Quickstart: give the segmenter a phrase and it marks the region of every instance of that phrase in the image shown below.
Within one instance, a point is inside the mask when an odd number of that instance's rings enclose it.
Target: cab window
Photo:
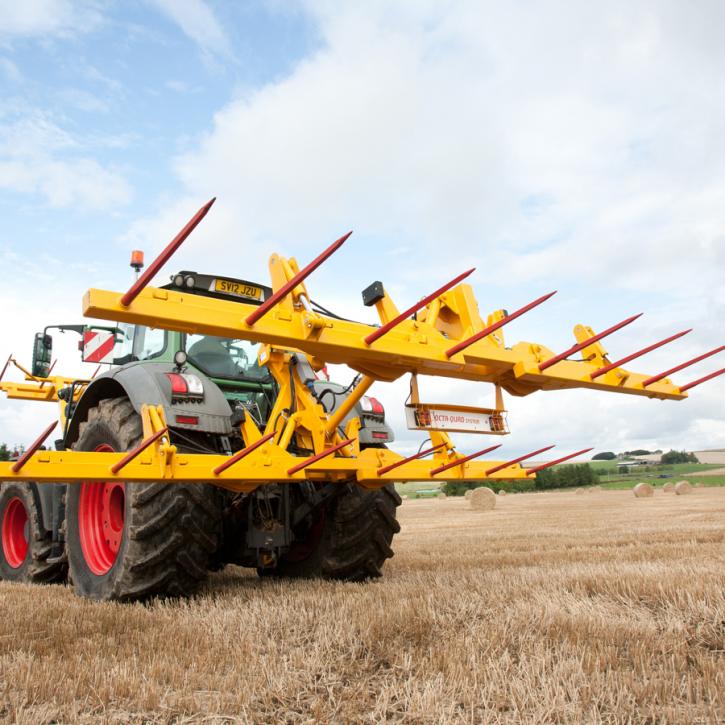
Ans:
[[[166,331],[161,329],[152,329],[147,327],[133,325],[126,323],[119,323],[116,345],[114,351],[115,364],[123,364],[133,361],[148,360],[159,356],[166,348]]]
[[[267,369],[259,366],[257,360],[259,344],[242,340],[203,335],[192,334],[187,336],[186,343],[186,350],[189,360],[209,376],[229,379],[238,378],[254,380],[266,380],[269,374]]]
[[[147,360],[158,356],[164,351],[166,343],[166,331],[162,329],[156,329],[140,326],[136,326],[133,344],[133,351],[134,357],[138,360]]]

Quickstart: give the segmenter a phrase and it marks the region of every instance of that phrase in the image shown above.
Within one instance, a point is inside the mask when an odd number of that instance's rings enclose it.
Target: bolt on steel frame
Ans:
[[[342,423],[374,381],[390,382],[410,373],[417,394],[416,375],[457,378],[496,385],[498,413],[502,389],[518,397],[539,390],[583,388],[681,401],[689,389],[725,372],[725,368],[679,387],[666,376],[725,350],[723,345],[656,376],[626,370],[623,365],[690,332],[685,330],[611,363],[600,341],[640,317],[635,315],[599,333],[584,325],[574,327],[575,344],[558,354],[541,344],[522,341],[506,348],[502,328],[555,295],[553,291],[509,314],[499,309],[482,318],[471,286],[463,282],[474,270],[469,269],[401,313],[381,285],[373,301],[381,322],[378,327],[323,315],[313,310],[304,280],[346,242],[351,232],[340,238],[300,271],[297,260],[272,254],[269,263],[273,294],[259,306],[148,286],[150,281],[211,208],[214,198],[199,211],[125,294],[91,288],[82,299],[85,317],[262,343],[258,363],[268,367],[280,390],[264,430],[247,415],[240,425],[244,448],[232,455],[180,453],[173,444],[162,407],[146,405],[141,410],[145,438],[134,450],[124,453],[39,450],[54,426],[50,426],[16,463],[0,463],[0,479],[43,482],[122,481],[214,484],[233,491],[249,492],[266,483],[291,483],[307,481],[354,481],[366,488],[379,488],[394,481],[499,480],[524,479],[547,467],[586,453],[588,448],[532,468],[522,466],[523,461],[553,448],[549,446],[509,460],[476,460],[501,446],[495,445],[465,456],[458,452],[446,431],[430,429],[430,448],[407,458],[385,448],[359,448],[359,418]],[[328,413],[307,387],[295,362],[301,352],[316,371],[328,363],[346,364],[362,376],[338,410]],[[11,398],[58,401],[58,390],[74,381],[62,376],[37,378],[10,357],[3,374],[11,361],[26,374],[26,383],[0,382],[0,388]],[[300,446],[315,453],[308,457],[295,456],[287,450],[294,435]],[[75,398],[83,392],[85,381],[76,381]],[[576,353],[583,355],[581,360],[567,359]]]

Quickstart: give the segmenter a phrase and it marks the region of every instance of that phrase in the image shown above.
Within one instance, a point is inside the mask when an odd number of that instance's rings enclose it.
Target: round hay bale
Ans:
[[[407,495],[403,495],[402,498],[404,500],[408,500],[409,496]]]
[[[469,489],[465,492],[464,496],[466,500],[470,499],[474,489]]]
[[[694,484],[694,488],[703,488],[704,486],[705,485],[701,482],[699,481],[695,483]]]
[[[580,495],[584,493],[585,492],[584,489],[580,488],[578,488],[575,490],[575,494]]]
[[[653,487],[647,483],[641,482],[636,484],[632,490],[636,498],[652,497],[654,493]]]
[[[437,498],[439,499],[443,499],[447,498],[447,496],[444,492],[440,492],[437,494]]]
[[[599,485],[596,485],[590,488],[591,491],[601,491],[602,489],[603,488]]]
[[[498,493],[499,496],[503,496],[507,495],[507,491],[502,489],[503,490],[499,490]]]
[[[675,484],[671,482],[667,482],[663,485],[662,489],[664,493],[670,493],[674,492],[675,488]]]
[[[692,493],[692,488],[691,484],[687,481],[683,481],[676,482],[675,487],[675,493],[678,495],[686,495]]]
[[[490,488],[486,487],[480,487],[473,490],[469,500],[471,509],[479,511],[490,510],[494,508],[496,504],[496,496]]]

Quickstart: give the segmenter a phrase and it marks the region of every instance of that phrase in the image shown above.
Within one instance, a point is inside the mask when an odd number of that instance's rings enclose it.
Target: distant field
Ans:
[[[413,482],[411,483],[400,483],[396,484],[396,490],[402,495],[407,495],[411,497],[423,496],[434,496],[439,492],[440,486],[438,483],[432,482]]]
[[[263,580],[234,568],[212,576],[208,587],[194,600],[125,605],[81,601],[67,588],[0,584],[0,720],[16,723],[240,723],[255,722],[546,723],[613,722],[712,723],[725,721],[725,488],[707,488],[682,497],[657,491],[651,499],[636,499],[627,491],[553,492],[500,497],[493,512],[472,512],[463,498],[404,501],[399,517],[403,527],[383,580],[361,584]]]
[[[616,489],[630,488],[638,482],[646,482],[656,486],[660,486],[669,481],[677,481],[685,478],[691,483],[701,483],[706,486],[725,486],[725,475],[710,475],[710,471],[720,473],[722,466],[717,464],[697,464],[689,463],[666,466],[646,467],[650,470],[632,468],[628,474],[617,473],[616,468],[611,462],[592,461],[591,465],[600,473],[600,484],[607,488]],[[671,477],[668,478],[659,478],[663,474]]]
[[[625,474],[617,473],[616,468],[611,461],[586,461],[600,473],[600,484],[605,488],[614,490],[629,489],[639,482],[647,482],[654,486],[660,486],[669,481],[675,482],[684,478],[691,483],[700,483],[705,486],[725,486],[725,470],[721,475],[711,475],[710,471],[720,474],[723,466],[715,464],[677,464],[661,467],[649,467],[648,471],[634,469],[632,473]],[[399,494],[415,498],[435,497],[439,489],[438,484],[429,482],[396,484]],[[495,490],[506,485],[493,484]],[[660,478],[660,474],[667,474],[670,478]],[[486,485],[492,486],[490,482]],[[706,474],[700,476],[696,474]]]

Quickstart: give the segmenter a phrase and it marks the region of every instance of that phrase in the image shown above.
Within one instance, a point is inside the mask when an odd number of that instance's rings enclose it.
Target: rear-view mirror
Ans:
[[[32,359],[32,366],[31,371],[33,376],[43,378],[47,377],[49,372],[52,354],[52,337],[44,332],[40,332],[35,334]]]

